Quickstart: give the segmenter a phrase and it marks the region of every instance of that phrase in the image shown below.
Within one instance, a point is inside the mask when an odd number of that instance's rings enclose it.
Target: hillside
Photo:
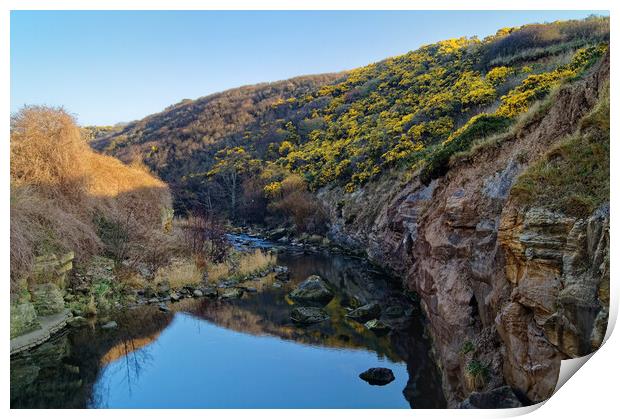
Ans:
[[[192,101],[187,100],[96,140],[94,146],[126,161],[138,157],[170,184],[176,197],[175,205],[180,211],[205,207],[255,223],[263,218],[269,204],[266,196],[262,197],[264,209],[255,209],[258,196],[244,196],[243,182],[260,180],[268,196],[290,172],[300,174],[311,191],[331,183],[342,185],[348,193],[386,173],[423,169],[425,182],[444,174],[451,155],[468,149],[474,140],[504,131],[536,101],[543,98],[558,85],[577,77],[604,53],[609,36],[608,19],[592,17],[585,20],[528,25],[518,28],[505,28],[483,40],[462,38],[438,42],[408,53],[338,75],[305,77],[277,83],[239,88]],[[233,191],[227,181],[212,170],[218,162],[235,160],[239,175]]]

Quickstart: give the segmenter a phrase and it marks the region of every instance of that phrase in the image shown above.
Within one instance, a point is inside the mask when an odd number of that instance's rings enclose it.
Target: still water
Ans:
[[[170,305],[171,313],[162,313],[153,306],[144,306],[115,313],[112,317],[120,326],[114,330],[102,330],[95,325],[77,330],[70,330],[37,348],[11,359],[11,407],[56,408],[414,408],[434,408],[445,407],[438,373],[429,356],[430,345],[426,338],[417,305],[398,290],[389,277],[373,269],[362,260],[333,254],[292,252],[287,251],[278,255],[278,263],[289,267],[291,280],[281,285],[272,278],[246,283],[259,290],[234,301],[186,300]],[[295,326],[290,320],[291,305],[285,295],[310,274],[318,274],[328,281],[337,296],[325,307],[331,318],[322,323],[306,327]],[[389,335],[378,336],[343,315],[352,301],[364,302],[377,301],[384,307],[401,307],[402,314],[383,319],[394,327]],[[386,367],[392,369],[396,379],[386,386],[371,386],[357,376],[370,367]]]

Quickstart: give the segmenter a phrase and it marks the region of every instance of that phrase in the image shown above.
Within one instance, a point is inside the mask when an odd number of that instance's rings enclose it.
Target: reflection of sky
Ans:
[[[282,340],[276,337],[250,335],[229,330],[179,312],[155,342],[111,363],[103,370],[94,388],[93,407],[135,408],[224,408],[228,407],[249,408],[302,408],[306,407],[339,408],[409,408],[402,392],[409,377],[404,363],[393,363],[367,351],[315,347]],[[385,387],[371,386],[359,378],[359,374],[369,368],[380,366],[393,369],[396,380]]]

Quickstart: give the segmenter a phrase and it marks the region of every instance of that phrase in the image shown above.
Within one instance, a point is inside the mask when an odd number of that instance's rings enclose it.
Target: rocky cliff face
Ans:
[[[578,219],[542,209],[521,207],[511,199],[510,190],[517,176],[539,159],[555,143],[578,128],[580,119],[593,108],[609,77],[608,56],[582,79],[560,89],[549,107],[535,114],[517,130],[502,140],[454,163],[447,175],[426,185],[415,179],[403,183],[387,180],[350,195],[340,202],[341,190],[323,190],[318,194],[331,210],[331,238],[347,245],[363,248],[372,259],[388,267],[401,276],[405,285],[419,294],[443,377],[444,391],[450,405],[454,406],[474,391],[487,391],[505,384],[532,401],[540,401],[550,397],[557,381],[561,360],[589,353],[600,345],[606,329],[609,299],[609,207],[604,205],[588,218]]]

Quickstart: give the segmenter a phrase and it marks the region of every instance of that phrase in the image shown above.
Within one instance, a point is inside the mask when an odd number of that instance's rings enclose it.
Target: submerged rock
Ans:
[[[333,298],[334,294],[329,289],[321,278],[317,275],[312,275],[304,281],[294,290],[288,295],[294,302],[312,305],[326,305]]]
[[[376,303],[369,303],[353,310],[345,316],[351,319],[363,323],[376,318],[381,315],[381,307]]]
[[[490,391],[481,393],[477,392],[471,393],[469,397],[459,404],[458,408],[465,409],[486,409],[509,408],[513,408],[522,407],[523,405],[509,386],[503,386]]]
[[[297,307],[292,310],[291,315],[291,320],[296,323],[303,324],[309,324],[318,323],[323,321],[329,319],[329,315],[322,309],[317,307]]]
[[[391,369],[379,367],[375,368],[371,368],[364,372],[359,375],[360,378],[365,381],[372,385],[386,385],[395,380],[395,377]]]

